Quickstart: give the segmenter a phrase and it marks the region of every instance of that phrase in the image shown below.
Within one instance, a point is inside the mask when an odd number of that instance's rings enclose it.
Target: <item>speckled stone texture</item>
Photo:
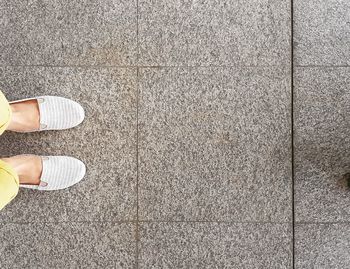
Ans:
[[[135,242],[133,238],[135,235],[135,226],[130,224],[114,223],[58,223],[14,224],[0,224],[0,268],[20,269],[25,268],[116,268],[120,269],[125,268],[135,268]]]
[[[287,65],[290,61],[290,0],[238,0],[234,1],[226,0],[202,0],[190,1],[174,0],[170,1],[166,0],[139,0],[139,51],[140,59],[139,64],[160,66],[189,65],[226,65],[230,66],[239,64],[246,65]]]
[[[135,64],[137,56],[137,17],[136,0],[110,0],[70,1],[30,1],[15,0],[11,1],[0,1],[0,20],[1,24],[0,31],[0,65],[109,65],[118,66]]]
[[[81,183],[69,189],[58,192],[40,192],[29,190],[22,190],[14,202],[0,212],[0,222],[8,221],[35,222],[68,221],[123,221],[136,219],[137,194],[136,187],[136,69],[116,68],[107,68],[103,69],[85,68],[9,67],[0,69],[0,87],[10,100],[14,100],[31,96],[56,95],[72,98],[82,104],[86,111],[86,120],[77,128],[65,131],[24,134],[6,133],[0,137],[0,145],[7,145],[0,148],[0,156],[20,154],[67,155],[77,157],[86,163],[88,169],[86,177]]]
[[[83,1],[1,0],[0,5],[0,87],[10,100],[43,95],[58,95],[77,100],[86,109],[86,119],[82,125],[71,130],[24,134],[6,133],[0,137],[0,156],[27,153],[47,155],[70,155],[80,159],[87,164],[87,175],[81,183],[66,190],[55,192],[41,192],[22,190],[13,202],[0,212],[0,269],[15,268],[94,268],[172,269],[293,268],[292,197],[292,159],[291,18],[291,0],[91,0]]]
[[[350,223],[342,223],[334,224],[298,224],[296,227],[296,268],[301,269],[317,268],[318,269],[340,269],[349,268],[350,262]]]
[[[350,172],[350,138],[349,134],[350,126],[350,92],[349,88],[350,82],[350,68],[297,68],[295,74],[295,167],[296,171],[295,178],[295,212],[297,221],[325,222],[350,221],[350,192],[344,175]]]
[[[346,0],[331,0],[327,1],[321,0],[294,0],[294,33],[295,65],[350,65],[350,1]]]
[[[188,220],[273,221],[282,222],[291,220],[291,152],[290,129],[290,78],[287,69],[277,68],[147,68],[140,70],[139,140],[139,212],[141,220]]]
[[[323,269],[341,269],[350,267],[350,258],[349,247],[350,221],[350,138],[349,134],[350,126],[350,48],[350,2],[346,0],[332,0],[328,1],[316,0],[294,0],[294,62],[295,66],[294,75],[294,138],[295,150],[294,160],[295,176],[294,199],[296,227],[295,232],[295,268],[306,269],[312,268]]]
[[[141,226],[140,233],[141,237],[140,248],[140,256],[139,269],[160,268],[164,269],[171,268],[194,268],[198,269],[213,268],[227,269],[236,268],[254,269],[277,268],[291,268],[292,258],[291,226],[287,224],[246,224],[212,223],[146,223]]]

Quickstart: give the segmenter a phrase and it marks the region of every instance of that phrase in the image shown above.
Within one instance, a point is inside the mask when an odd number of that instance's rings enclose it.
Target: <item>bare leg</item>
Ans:
[[[40,183],[40,179],[42,172],[42,162],[41,157],[33,155],[18,155],[20,156],[16,156],[8,158],[2,158],[1,160],[7,163],[15,170],[19,177],[20,184],[37,185],[41,184]]]
[[[37,100],[28,100],[30,101],[19,102],[21,103],[10,104],[12,112],[12,116],[11,121],[7,129],[8,130],[13,131],[24,132],[35,131],[39,129],[40,125],[40,114],[38,105]]]

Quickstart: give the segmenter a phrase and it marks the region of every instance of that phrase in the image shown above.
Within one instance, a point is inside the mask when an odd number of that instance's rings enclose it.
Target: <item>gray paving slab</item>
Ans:
[[[350,41],[350,2],[347,0],[332,0],[328,1],[318,0],[295,0],[294,3],[294,53],[295,57],[294,60],[296,65],[350,65],[350,51],[349,47]]]
[[[341,269],[348,268],[350,263],[350,223],[338,224],[297,224],[296,227],[296,252],[295,250],[296,269],[307,269],[311,268],[324,269]]]
[[[218,0],[184,1],[178,0],[174,1],[160,0],[155,1],[139,0],[139,53],[140,59],[139,64],[144,65],[166,66],[209,65],[259,65],[288,65],[290,61],[290,0],[258,0],[248,1],[240,0],[236,1]]]
[[[285,68],[265,68],[148,68],[140,70],[139,143],[139,211],[141,220],[220,220],[243,221],[275,221],[282,222],[291,220],[291,144],[290,82],[289,73]]]
[[[0,155],[6,156],[26,153],[44,155],[65,155],[77,157],[86,163],[88,169],[86,177],[80,184],[66,190],[55,192],[39,192],[28,190],[21,190],[16,200],[0,212],[0,222],[17,221],[27,222],[68,221],[107,221],[132,220],[136,219],[136,128],[136,69],[114,68],[97,69],[91,68],[47,68],[33,67],[21,68],[9,67],[0,69],[0,87],[10,100],[34,96],[49,95],[58,95],[73,99],[81,103],[86,111],[86,119],[80,127],[74,129],[58,132],[53,131],[40,133],[26,134],[5,133],[0,139]]]
[[[16,0],[12,1],[0,1],[1,24],[0,31],[0,65],[7,65],[43,64],[58,64],[62,59],[60,28],[61,22],[58,18],[62,17],[62,11],[60,5],[57,1],[27,1]]]
[[[160,268],[228,268],[292,268],[292,238],[291,225],[287,224],[257,224],[203,223],[145,223],[141,225],[140,232],[139,269]]]
[[[0,41],[0,65],[109,65],[118,66],[135,64],[137,56],[137,9],[136,0],[122,0],[116,1],[112,0],[70,1],[27,1],[16,0],[12,1],[1,1],[0,6],[1,14]]]
[[[104,268],[135,268],[136,261],[135,242],[135,227],[131,224],[105,223],[51,223],[21,224],[9,223],[7,224],[0,224],[0,267],[3,268]]]
[[[70,65],[132,65],[136,64],[137,52],[137,0],[91,0],[89,1],[65,1],[63,5],[62,44],[63,63]]]
[[[297,68],[295,72],[295,169],[295,212],[297,221],[322,222],[350,221],[350,191],[347,185],[346,174],[350,172],[350,142],[349,133],[350,125],[349,121],[350,109],[349,105],[350,99],[349,87],[350,83],[350,68]]]

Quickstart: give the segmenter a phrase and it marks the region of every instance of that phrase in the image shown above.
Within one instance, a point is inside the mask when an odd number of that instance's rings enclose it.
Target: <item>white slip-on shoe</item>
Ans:
[[[69,129],[77,126],[82,123],[85,117],[85,113],[82,106],[76,102],[66,98],[53,96],[43,96],[9,102],[12,104],[23,102],[31,100],[37,100],[39,108],[40,116],[40,126],[39,130],[28,131],[30,132],[44,131],[51,130],[60,130]]]
[[[64,156],[42,156],[42,173],[39,185],[27,185],[21,184],[20,187],[25,188],[33,189],[43,191],[49,191],[60,190],[65,189],[74,185],[81,181],[84,177],[86,172],[86,168],[84,163],[76,158]]]

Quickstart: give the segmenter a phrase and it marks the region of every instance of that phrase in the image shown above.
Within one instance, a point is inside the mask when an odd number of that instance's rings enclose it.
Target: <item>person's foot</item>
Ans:
[[[3,158],[2,160],[10,165],[15,171],[19,175],[20,187],[25,188],[33,189],[41,191],[51,191],[65,189],[70,187],[80,182],[84,177],[86,172],[86,168],[83,162],[75,158],[66,156],[47,156],[23,155],[20,155],[8,158]]]
[[[10,105],[12,112],[12,118],[7,130],[24,133],[31,132],[53,130],[63,130],[72,128],[78,126],[85,119],[85,113],[83,107],[75,101],[63,97],[53,96],[43,96],[39,97],[11,102]]]
[[[18,132],[29,132],[39,130],[40,126],[40,114],[38,102],[35,98],[34,100],[29,100],[21,102],[10,104],[12,112],[12,116],[11,121],[7,129],[8,130]]]
[[[40,185],[40,180],[43,168],[42,162],[42,158],[40,156],[30,155],[18,155],[20,156],[16,156],[2,159],[2,160],[10,165],[16,172],[19,178],[19,180],[20,184],[35,185]]]

